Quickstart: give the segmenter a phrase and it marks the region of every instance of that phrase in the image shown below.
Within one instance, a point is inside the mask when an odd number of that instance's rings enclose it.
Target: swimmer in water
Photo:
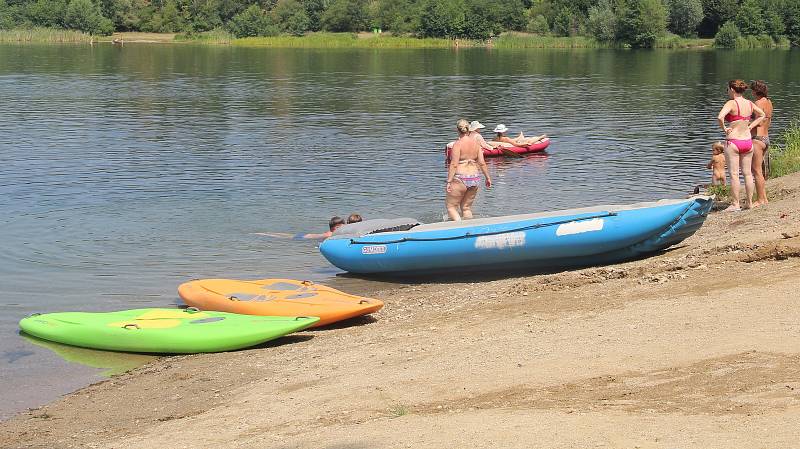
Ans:
[[[302,233],[294,234],[270,232],[263,232],[255,233],[256,235],[260,235],[283,238],[289,238],[297,240],[306,239],[325,239],[329,237],[339,228],[345,224],[345,220],[338,216],[334,216],[329,221],[329,231],[317,234],[313,233]],[[352,216],[358,214],[353,214]]]

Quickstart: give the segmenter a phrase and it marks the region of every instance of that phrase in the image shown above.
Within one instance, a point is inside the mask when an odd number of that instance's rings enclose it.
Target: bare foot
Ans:
[[[738,206],[734,205],[730,205],[729,207],[723,210],[723,212],[735,212],[743,210]]]

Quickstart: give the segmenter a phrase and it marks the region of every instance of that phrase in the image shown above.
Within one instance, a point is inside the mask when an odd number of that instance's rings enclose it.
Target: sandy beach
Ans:
[[[28,411],[0,424],[0,448],[102,447],[148,448],[213,447],[338,448],[459,447],[502,448],[762,448],[797,447],[800,436],[800,256],[800,173],[768,182],[772,201],[767,207],[739,213],[713,213],[699,233],[663,254],[629,263],[550,274],[482,281],[409,285],[369,293],[387,302],[381,313],[332,328],[299,333],[264,347],[238,352],[165,358],[75,392],[49,405]]]

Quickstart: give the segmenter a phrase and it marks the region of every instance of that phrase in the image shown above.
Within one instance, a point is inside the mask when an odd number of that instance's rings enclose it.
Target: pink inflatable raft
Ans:
[[[534,144],[519,147],[511,146],[498,147],[491,150],[484,149],[483,151],[484,157],[496,157],[503,156],[509,151],[521,155],[542,152],[550,145],[550,138],[546,138]],[[448,160],[449,158],[450,151],[454,142],[449,142],[446,147],[446,153]]]

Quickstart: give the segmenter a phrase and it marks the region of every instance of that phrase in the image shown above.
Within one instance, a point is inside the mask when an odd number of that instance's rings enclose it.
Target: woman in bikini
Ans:
[[[753,206],[754,208],[768,203],[766,192],[765,183],[766,174],[764,171],[764,159],[770,145],[769,134],[769,129],[773,112],[773,106],[771,101],[768,97],[768,89],[766,84],[760,80],[751,82],[750,87],[756,98],[755,105],[763,110],[766,114],[765,118],[756,128],[755,136],[753,136],[753,143],[754,153],[752,161],[752,169],[754,176],[757,199]]]
[[[492,184],[483,155],[482,147],[470,132],[470,124],[464,119],[457,121],[457,129],[459,133],[459,139],[453,144],[448,171],[446,186],[446,205],[449,217],[454,221],[459,221],[463,218],[468,219],[473,218],[472,206],[477,194],[482,172],[485,178],[485,184],[488,189]]]
[[[753,144],[751,130],[759,125],[766,118],[763,110],[748,100],[744,99],[742,95],[748,86],[741,80],[733,80],[728,83],[728,94],[730,98],[721,109],[718,115],[718,123],[726,135],[725,155],[731,178],[731,194],[734,201],[725,211],[734,211],[741,210],[740,201],[740,188],[739,171],[741,167],[745,182],[745,208],[752,208],[752,197],[754,189],[754,182],[752,172]],[[758,116],[751,123],[750,118],[754,113]],[[730,126],[724,126],[727,121]]]

